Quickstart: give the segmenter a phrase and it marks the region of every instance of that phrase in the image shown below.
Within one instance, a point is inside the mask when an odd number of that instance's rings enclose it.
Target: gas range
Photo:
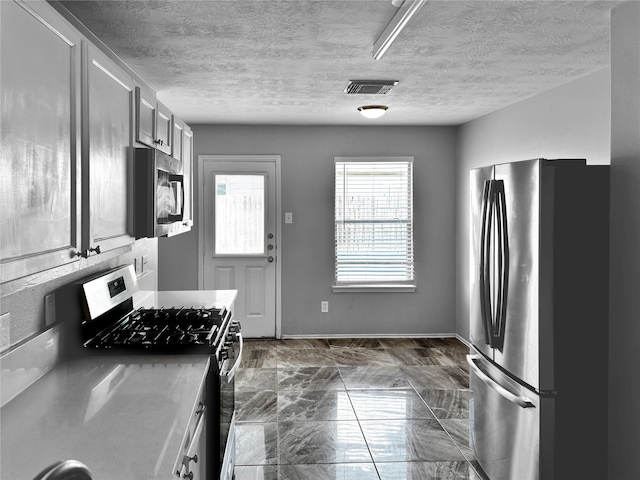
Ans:
[[[232,480],[235,462],[235,374],[238,370],[242,359],[243,341],[239,323],[231,318],[236,291],[140,292],[133,267],[129,265],[111,270],[84,280],[78,284],[83,310],[83,319],[80,326],[82,352],[140,354],[204,354],[210,356],[201,400],[194,408],[184,435],[183,445],[174,465],[174,475],[179,478],[197,478],[198,473],[204,478],[218,478],[222,480]],[[145,307],[134,309],[134,297],[141,294],[146,297],[138,297],[135,305]],[[206,455],[206,461],[198,463],[198,455]],[[214,305],[226,305],[216,309]],[[220,299],[227,296],[226,303]]]
[[[164,349],[169,350],[188,347],[198,347],[202,350],[207,350],[219,343],[229,312],[224,308],[219,309],[215,308],[174,307],[156,309],[140,308],[126,315],[114,324],[97,333],[85,342],[84,347],[104,348],[135,347],[157,351]]]
[[[197,292],[203,295],[176,292],[168,301],[166,296],[158,308],[151,308],[144,302],[142,308],[134,309],[134,297],[139,291],[137,280],[132,266],[123,266],[85,280],[80,285],[84,315],[80,328],[82,344],[86,349],[111,349],[133,354],[154,353],[186,353],[207,354],[215,357],[219,368],[223,370],[225,361],[233,357],[232,349],[238,347],[236,339],[240,331],[240,324],[232,320],[231,311],[223,306],[216,308],[204,300],[207,292]],[[170,301],[175,303],[195,301],[202,301],[204,305],[174,305],[162,307]]]

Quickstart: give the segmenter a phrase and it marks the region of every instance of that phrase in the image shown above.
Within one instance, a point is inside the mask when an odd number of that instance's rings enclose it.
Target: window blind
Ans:
[[[413,206],[413,157],[374,159],[336,157],[335,162],[335,272],[336,284],[377,284],[408,283],[414,281]]]

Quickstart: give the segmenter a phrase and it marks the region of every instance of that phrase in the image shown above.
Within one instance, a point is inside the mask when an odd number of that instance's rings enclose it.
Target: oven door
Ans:
[[[218,437],[219,441],[218,445],[219,449],[220,480],[232,480],[233,478],[235,463],[235,425],[236,421],[235,408],[235,375],[238,369],[242,358],[243,342],[242,334],[238,332],[227,337],[232,343],[229,349],[229,358],[222,363],[219,378],[219,433]]]

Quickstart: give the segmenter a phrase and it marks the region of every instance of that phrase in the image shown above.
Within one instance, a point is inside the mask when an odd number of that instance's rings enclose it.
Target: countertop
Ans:
[[[3,480],[33,479],[40,471],[58,460],[75,459],[87,465],[97,480],[154,479],[172,479],[172,469],[179,452],[183,436],[207,368],[208,355],[108,355],[64,362],[45,375],[1,409],[2,444],[1,449],[1,475]]]
[[[1,409],[0,477],[4,480],[30,480],[48,466],[60,460],[75,459],[87,465],[96,480],[110,480],[175,479],[172,472],[190,416],[208,368],[209,356],[197,354],[171,355],[126,355],[110,352],[87,352],[80,347],[80,356],[68,355],[67,360],[57,364],[40,378],[9,400]],[[237,294],[235,290],[203,291],[139,291],[134,296],[135,308],[186,306],[232,308]],[[35,367],[24,362],[37,355],[43,342],[56,343],[56,338],[48,338],[47,332],[2,359],[3,389]]]

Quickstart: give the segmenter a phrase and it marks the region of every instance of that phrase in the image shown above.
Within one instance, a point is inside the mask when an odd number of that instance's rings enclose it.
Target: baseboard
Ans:
[[[454,336],[460,341],[466,345],[467,347],[471,348],[471,343],[466,339],[457,334]]]
[[[365,335],[359,334],[312,334],[290,335],[282,335],[281,339],[321,339],[334,338],[338,339],[343,338],[353,338],[357,339],[362,338],[370,338],[374,339],[381,338],[460,338],[456,333],[432,333],[430,334],[369,334]]]

